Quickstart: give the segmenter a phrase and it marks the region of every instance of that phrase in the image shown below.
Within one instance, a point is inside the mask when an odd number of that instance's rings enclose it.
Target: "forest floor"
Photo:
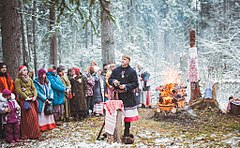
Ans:
[[[97,141],[96,138],[103,123],[104,117],[93,117],[77,122],[74,121],[66,122],[62,125],[50,131],[44,132],[39,140],[25,140],[15,144],[8,144],[1,140],[1,147],[77,147],[128,147],[240,147],[240,117],[236,115],[225,114],[210,108],[199,111],[200,110],[191,110],[191,112],[183,111],[178,112],[175,114],[171,113],[165,114],[162,112],[158,113],[156,108],[139,108],[140,120],[132,123],[131,132],[135,137],[135,143],[131,145],[127,145],[119,143],[107,144],[106,139]]]

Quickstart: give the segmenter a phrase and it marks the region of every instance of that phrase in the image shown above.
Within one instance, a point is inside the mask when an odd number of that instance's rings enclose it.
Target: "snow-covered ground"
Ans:
[[[150,147],[221,147],[240,147],[240,136],[239,129],[238,123],[239,125],[239,117],[232,117],[224,116],[224,120],[228,120],[236,123],[232,125],[228,125],[224,126],[220,125],[223,116],[217,117],[217,123],[215,118],[213,122],[205,121],[209,118],[208,116],[196,118],[192,121],[188,120],[184,120],[176,118],[164,118],[160,120],[156,121],[151,117],[154,113],[155,109],[139,109],[141,117],[139,121],[132,123],[131,130],[135,137],[135,143],[131,145],[127,145],[119,143],[108,144],[106,140],[107,139],[95,140],[103,123],[104,117],[94,117],[86,119],[82,121],[78,121],[64,122],[64,124],[50,131],[43,132],[41,137],[37,140],[25,140],[15,144],[8,144],[1,140],[1,147],[41,148],[49,147],[53,148],[64,147],[96,148],[112,148],[135,147],[145,148]],[[210,130],[211,127],[215,127],[215,131]],[[202,124],[207,124],[205,125],[210,127],[201,126]]]

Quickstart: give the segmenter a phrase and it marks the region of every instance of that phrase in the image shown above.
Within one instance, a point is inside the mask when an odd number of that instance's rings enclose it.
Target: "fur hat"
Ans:
[[[11,91],[7,89],[4,89],[2,92],[2,96],[4,97],[9,96],[11,96]]]
[[[123,54],[122,59],[127,58],[130,62],[130,59],[131,61],[130,56],[126,55],[124,55]]]
[[[42,78],[45,73],[46,75],[46,70],[43,68],[42,68],[38,70],[38,77],[41,78]]]

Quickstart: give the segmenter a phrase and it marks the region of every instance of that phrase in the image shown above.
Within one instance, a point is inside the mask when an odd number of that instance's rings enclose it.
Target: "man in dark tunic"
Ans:
[[[118,98],[123,101],[124,107],[124,116],[125,114],[124,123],[125,123],[124,136],[128,136],[130,133],[130,123],[139,119],[137,108],[137,103],[135,98],[134,89],[136,89],[138,86],[138,77],[136,71],[132,68],[131,68],[129,64],[130,62],[130,57],[126,55],[125,55],[123,56],[122,57],[121,66],[118,67],[114,69],[109,79],[109,84],[113,86],[114,86],[115,89],[118,90]]]

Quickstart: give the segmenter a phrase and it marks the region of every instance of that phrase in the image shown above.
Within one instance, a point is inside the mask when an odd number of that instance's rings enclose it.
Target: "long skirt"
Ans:
[[[140,104],[141,104],[145,106],[146,106],[146,91],[142,91],[140,97]]]
[[[64,107],[65,111],[64,118],[67,119],[70,117],[71,117],[70,112],[70,103],[69,99],[65,97]]]
[[[139,120],[138,109],[137,111],[137,106],[133,107],[128,107],[124,108],[124,121],[127,122],[131,122]]]
[[[38,113],[38,117],[39,121],[40,130],[43,131],[54,129],[56,126],[54,119],[54,116],[52,115],[45,115],[43,110],[41,113]],[[45,103],[43,107],[44,109],[45,105]]]
[[[64,116],[65,111],[64,106],[64,104],[60,104],[62,105],[57,105],[53,106],[55,110],[54,117],[54,118],[56,122],[62,120]]]
[[[21,114],[21,121],[20,125],[21,133],[21,139],[38,139],[40,137],[41,133],[38,121],[37,104],[37,102],[35,101],[29,101],[29,103],[31,107],[31,109],[26,111],[26,110],[23,109],[24,100],[20,99],[20,105],[22,109]]]

